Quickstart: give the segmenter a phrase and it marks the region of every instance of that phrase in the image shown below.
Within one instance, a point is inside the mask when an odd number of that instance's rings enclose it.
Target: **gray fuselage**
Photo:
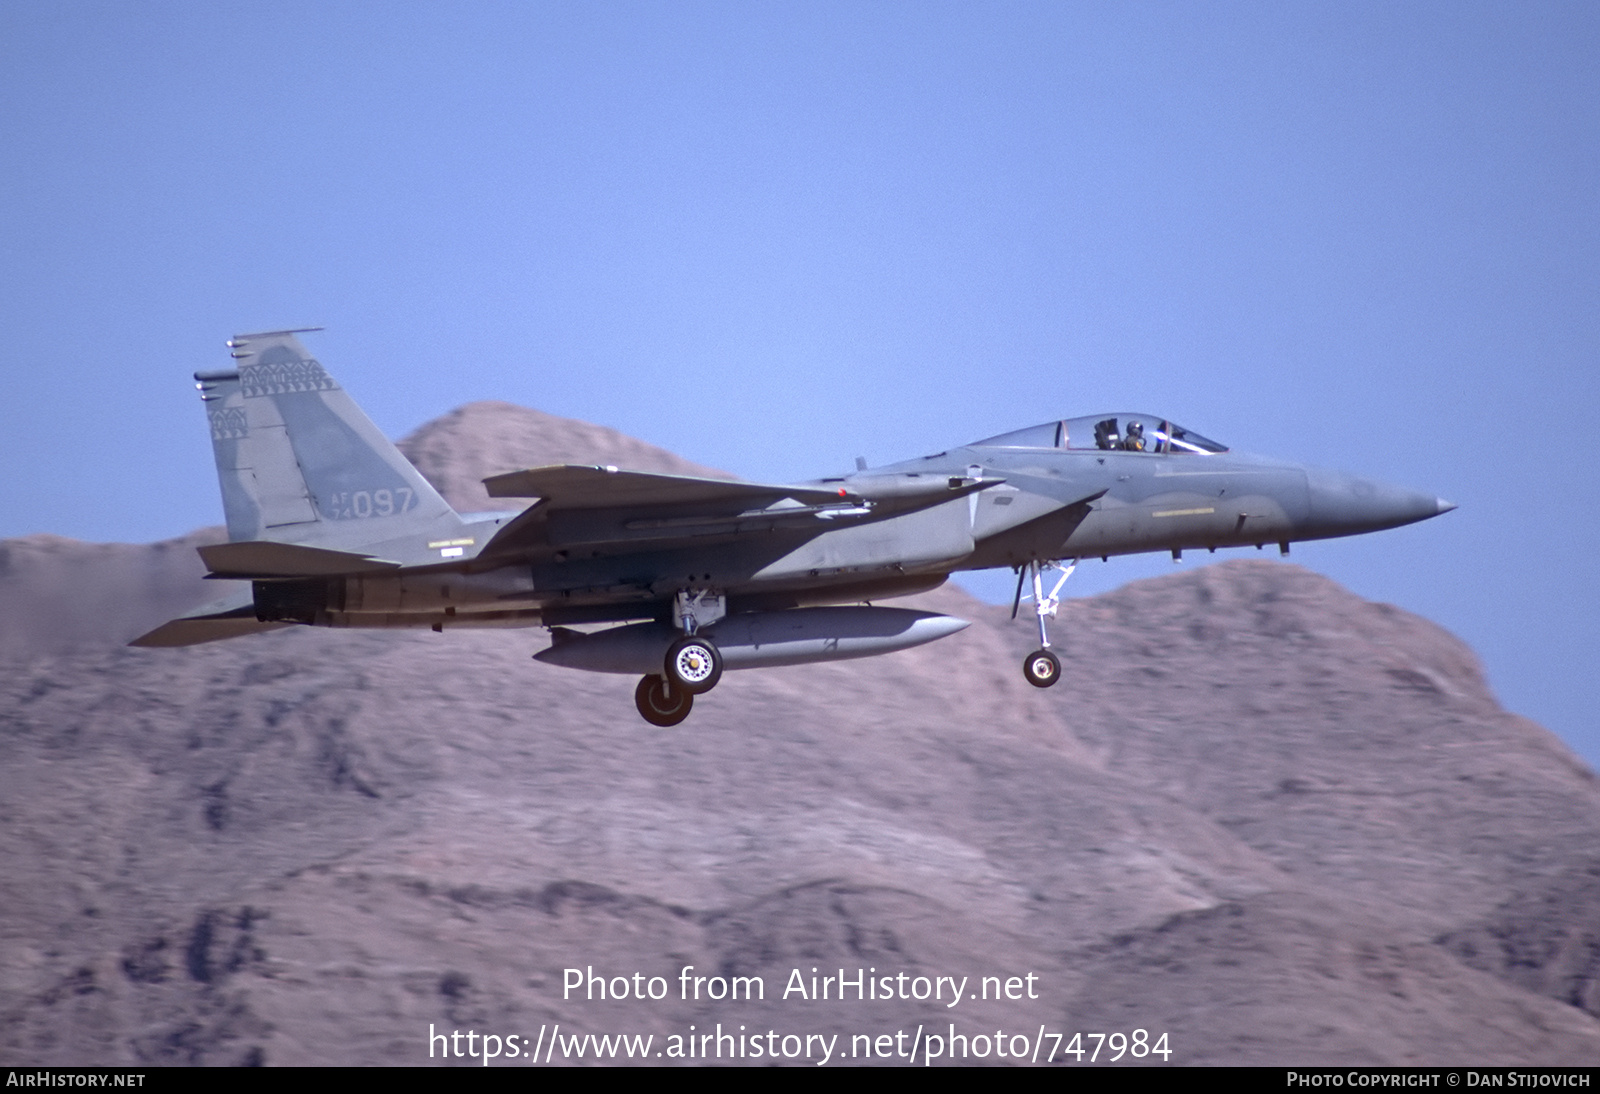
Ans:
[[[1026,565],[1033,561],[1276,544],[1364,533],[1414,522],[1453,508],[1438,498],[1335,472],[1231,452],[1152,452],[979,444],[802,486],[839,491],[868,500],[836,516],[816,515],[754,534],[736,519],[707,520],[690,542],[684,542],[682,506],[655,520],[647,507],[631,510],[625,522],[606,514],[569,514],[552,521],[539,546],[510,563],[474,555],[509,518],[505,513],[466,522],[458,539],[473,541],[451,562],[314,583],[298,621],[337,626],[531,626],[666,618],[674,592],[686,588],[713,589],[727,597],[730,612],[862,602],[927,590],[955,571]],[[898,513],[894,501],[904,493],[977,480],[977,488],[945,501]],[[400,542],[369,545],[371,553],[418,559],[417,552]],[[664,525],[674,531],[671,545],[652,543]]]

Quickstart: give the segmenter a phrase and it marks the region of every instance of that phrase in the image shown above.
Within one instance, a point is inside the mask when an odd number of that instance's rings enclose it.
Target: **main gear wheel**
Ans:
[[[692,709],[693,695],[682,687],[674,685],[660,676],[651,675],[643,677],[636,689],[636,705],[640,713],[649,723],[661,727],[675,726],[685,720]]]
[[[719,681],[723,668],[721,656],[714,643],[705,638],[691,636],[679,639],[669,648],[665,660],[665,673],[668,679],[691,694],[702,694],[712,689]]]

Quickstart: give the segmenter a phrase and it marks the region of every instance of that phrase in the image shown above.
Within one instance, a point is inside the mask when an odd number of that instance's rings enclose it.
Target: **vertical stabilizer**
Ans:
[[[292,330],[235,336],[229,343],[237,370],[197,373],[195,377],[207,409],[230,540],[338,544],[369,543],[403,535],[453,513],[448,505],[304,348]]]

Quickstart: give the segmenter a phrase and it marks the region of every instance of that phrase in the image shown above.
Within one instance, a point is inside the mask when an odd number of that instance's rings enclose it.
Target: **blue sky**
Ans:
[[[44,531],[92,540],[153,541],[221,519],[192,371],[226,364],[224,339],[236,331],[325,324],[311,347],[393,436],[466,401],[493,397],[607,425],[753,479],[805,478],[924,453],[1052,417],[1134,408],[1163,414],[1236,447],[1341,468],[1444,495],[1462,507],[1437,521],[1365,538],[1296,547],[1295,561],[1445,625],[1479,650],[1500,698],[1600,763],[1594,680],[1600,601],[1589,566],[1600,486],[1587,436],[1597,411],[1600,284],[1600,8],[1590,4],[295,3],[0,3],[0,318],[5,386],[0,536]],[[1080,596],[1173,566],[1161,558],[1089,564],[1068,586]]]

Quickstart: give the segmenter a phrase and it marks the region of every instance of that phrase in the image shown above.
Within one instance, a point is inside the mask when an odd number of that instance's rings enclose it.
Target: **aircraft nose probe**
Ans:
[[[1330,538],[1398,527],[1424,520],[1455,509],[1456,505],[1438,496],[1338,472],[1308,467],[1306,474],[1308,490],[1309,510],[1300,539]]]

